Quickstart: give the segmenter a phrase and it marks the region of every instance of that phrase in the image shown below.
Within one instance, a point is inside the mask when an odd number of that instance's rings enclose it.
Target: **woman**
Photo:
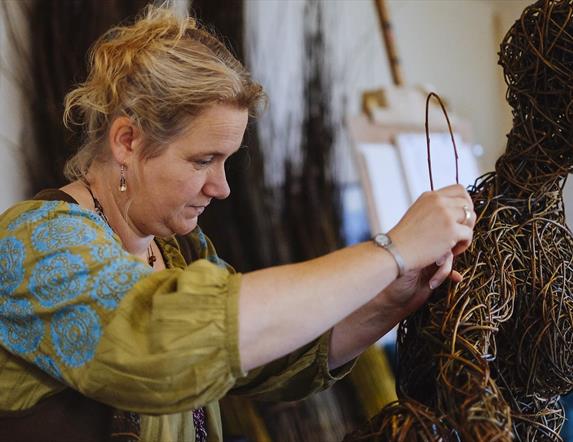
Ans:
[[[66,123],[81,125],[86,143],[65,167],[70,184],[13,206],[0,217],[0,411],[0,428],[13,440],[105,440],[110,434],[118,440],[222,441],[217,400],[230,391],[289,401],[326,387],[350,370],[351,360],[424,302],[432,289],[449,276],[458,281],[461,275],[451,271],[452,259],[470,244],[475,218],[470,198],[460,185],[422,195],[388,235],[303,263],[272,268],[240,275],[219,259],[196,221],[212,200],[226,198],[230,192],[224,173],[224,162],[239,149],[248,119],[264,98],[262,90],[219,41],[188,18],[180,18],[163,8],[150,8],[134,25],[112,29],[97,42],[91,53],[89,79],[66,96]]]

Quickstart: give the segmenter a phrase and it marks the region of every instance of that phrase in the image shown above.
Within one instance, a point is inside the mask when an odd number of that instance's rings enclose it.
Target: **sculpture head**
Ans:
[[[573,169],[573,0],[539,0],[525,9],[522,15],[509,30],[501,45],[499,63],[503,68],[505,78],[508,88],[506,97],[513,114],[513,127],[508,137],[508,143],[505,160],[513,160],[517,155],[540,164],[526,175],[542,175],[546,181],[552,175],[565,176]]]

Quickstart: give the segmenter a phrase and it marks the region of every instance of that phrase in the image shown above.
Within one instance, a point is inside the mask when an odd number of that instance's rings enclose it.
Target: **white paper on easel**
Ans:
[[[370,222],[371,233],[387,232],[397,223],[406,211],[410,204],[410,200],[407,192],[406,185],[395,146],[383,143],[369,144],[364,143],[357,146],[358,151],[363,170],[361,176],[368,203],[368,214]]]
[[[396,136],[396,144],[406,180],[410,198],[414,200],[425,191],[430,190],[430,183],[428,170],[426,137],[424,133],[404,133]],[[456,169],[455,156],[450,135],[446,133],[433,133],[429,136],[431,140],[431,158],[434,186],[435,190],[456,183]],[[471,152],[470,146],[455,135],[455,139],[459,157],[458,163],[459,167],[459,182],[466,187],[474,182],[479,175],[479,169],[475,158]]]

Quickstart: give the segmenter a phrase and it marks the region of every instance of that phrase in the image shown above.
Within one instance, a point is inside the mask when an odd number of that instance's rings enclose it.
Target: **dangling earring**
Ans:
[[[125,172],[126,168],[124,164],[121,164],[120,167],[120,177],[119,188],[120,192],[125,192],[127,189],[127,184],[125,176]]]

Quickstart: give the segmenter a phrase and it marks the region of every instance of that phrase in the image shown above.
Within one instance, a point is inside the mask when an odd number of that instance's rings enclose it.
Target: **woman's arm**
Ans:
[[[248,370],[271,361],[296,349],[315,338],[371,299],[397,276],[396,266],[391,255],[370,243],[363,243],[307,262],[271,268],[243,275],[239,299],[239,346],[243,370]]]
[[[243,275],[239,299],[239,345],[242,368],[248,370],[273,360],[303,345],[337,324],[333,338],[334,348],[333,366],[339,366],[355,350],[342,342],[352,335],[345,333],[352,329],[365,342],[374,340],[389,329],[407,314],[411,299],[416,297],[414,293],[404,293],[397,304],[382,291],[396,279],[398,272],[393,257],[386,251],[369,242],[353,246],[307,262],[262,270]],[[471,241],[473,221],[468,225],[462,224],[465,218],[463,206],[472,207],[471,199],[462,187],[457,185],[422,195],[408,211],[400,222],[389,234],[406,262],[408,270],[415,271],[426,267],[451,252],[455,255],[464,251]],[[381,294],[370,306],[359,309],[377,296]]]

